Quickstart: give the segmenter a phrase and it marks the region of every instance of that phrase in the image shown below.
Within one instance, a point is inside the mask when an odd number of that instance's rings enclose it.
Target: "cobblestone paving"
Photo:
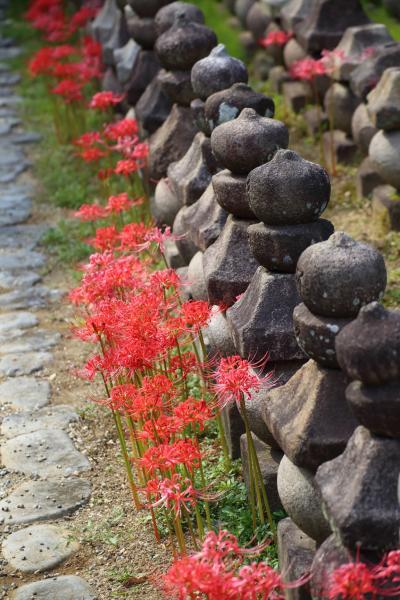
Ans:
[[[21,99],[12,88],[20,81],[19,75],[10,71],[6,61],[18,55],[20,51],[11,40],[0,37],[0,313],[0,441],[1,454],[0,475],[0,597],[18,600],[93,600],[97,597],[84,579],[72,575],[51,577],[51,570],[72,556],[79,548],[62,519],[72,514],[90,499],[90,484],[84,476],[91,467],[87,458],[75,448],[68,434],[69,424],[78,420],[78,414],[69,407],[58,404],[53,406],[49,382],[40,376],[43,369],[52,364],[54,347],[60,342],[60,334],[41,327],[40,316],[35,313],[60,300],[61,292],[42,286],[40,273],[46,263],[46,257],[36,249],[46,228],[46,224],[28,223],[32,210],[32,188],[21,180],[31,166],[24,149],[41,138],[34,132],[25,131],[18,112]],[[1,578],[9,575],[21,576],[21,585],[16,588],[1,585]],[[5,17],[6,0],[0,0],[0,19]],[[29,574],[29,583],[24,583],[24,574]]]

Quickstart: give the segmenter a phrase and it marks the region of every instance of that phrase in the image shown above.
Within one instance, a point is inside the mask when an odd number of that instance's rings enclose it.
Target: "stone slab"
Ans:
[[[72,539],[71,533],[57,526],[51,525],[34,525],[10,534],[3,542],[2,547],[4,557],[13,569],[26,573],[43,572],[51,569],[63,562],[79,549],[79,543]]]
[[[27,131],[22,132],[14,133],[10,136],[10,141],[14,144],[19,145],[23,145],[27,144],[38,143],[42,140],[42,136],[35,132]]]
[[[22,223],[30,217],[32,209],[32,200],[25,195],[27,194],[16,195],[0,194],[0,227],[15,225]]]
[[[0,288],[8,290],[12,289],[19,288],[29,287],[41,281],[41,276],[36,273],[32,272],[26,272],[20,271],[15,276],[12,272],[2,271],[0,274]]]
[[[77,472],[90,470],[90,464],[87,458],[76,450],[67,434],[61,430],[48,430],[44,429],[27,434],[21,435],[4,443],[1,449],[2,462],[6,468],[28,475],[36,475],[44,477],[56,477],[67,476]]]
[[[12,128],[21,123],[20,119],[15,117],[0,117],[0,136],[4,136],[9,134],[11,132]],[[0,74],[0,78],[1,80],[1,76]]]
[[[50,407],[41,409],[36,411],[10,415],[3,419],[0,430],[1,434],[7,438],[11,438],[43,429],[66,429],[70,423],[78,421],[79,418],[77,413],[67,405],[57,405]]]
[[[8,47],[0,48],[0,60],[8,60],[13,59],[21,55],[22,51],[22,49],[21,48],[12,46],[13,47]]]
[[[35,308],[41,308],[46,306],[50,302],[57,301],[62,297],[62,291],[50,289],[44,286],[36,286],[34,287],[18,288],[9,292],[0,295],[0,308],[9,310]]]
[[[45,406],[49,403],[50,395],[50,386],[48,382],[44,380],[40,380],[33,377],[21,377],[9,379],[0,384],[0,404],[7,405],[18,410],[29,411],[39,409]]]
[[[12,86],[18,84],[21,80],[21,76],[19,73],[9,72],[5,71],[0,73],[0,86]]]
[[[25,585],[18,588],[11,598],[14,600],[45,600],[96,600],[97,596],[91,589],[87,582],[81,578],[76,576],[61,576],[56,578],[39,581]]]
[[[23,353],[13,353],[7,354],[0,358],[0,373],[8,377],[15,377],[23,375],[29,375],[42,370],[53,358],[52,354],[48,352],[25,352]]]
[[[34,334],[27,333],[13,340],[2,343],[0,341],[0,354],[21,353],[39,351],[45,351],[55,346],[60,340],[61,336],[58,332],[54,332],[43,330],[36,330]]]
[[[60,518],[71,514],[88,502],[91,492],[91,486],[88,480],[74,477],[62,480],[34,481],[30,480],[21,484],[5,498],[0,503],[0,521],[3,520],[5,525],[17,525]]]
[[[7,251],[0,253],[0,270],[11,271],[41,268],[45,263],[45,258],[43,254],[33,251],[22,249],[18,249],[12,252],[7,252]]]
[[[21,330],[28,329],[37,325],[38,321],[37,317],[33,314],[29,312],[12,312],[8,313],[0,314],[0,338],[4,335],[8,335],[16,330]]]
[[[0,227],[0,247],[4,250],[7,248],[25,248],[25,250],[32,250],[40,241],[48,228],[47,225],[14,225],[16,226]],[[0,194],[0,208],[3,209],[3,198]]]
[[[279,564],[285,581],[288,583],[299,579],[310,571],[316,548],[315,541],[310,538],[296,526],[290,518],[285,518],[278,523],[277,533],[278,537]],[[299,587],[294,586],[293,589],[287,588],[285,596],[286,600],[311,600],[309,584],[307,583]]]

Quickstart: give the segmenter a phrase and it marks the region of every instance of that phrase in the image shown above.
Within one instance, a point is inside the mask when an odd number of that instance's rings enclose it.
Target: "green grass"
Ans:
[[[192,3],[197,5],[203,12],[205,16],[206,23],[210,28],[214,30],[217,35],[219,43],[223,43],[231,55],[246,61],[246,53],[239,39],[239,30],[234,28],[230,25],[229,20],[232,16],[226,8],[214,0],[191,0]]]
[[[366,12],[372,21],[384,24],[387,28],[394,39],[395,40],[400,40],[400,22],[390,15],[388,11],[382,6],[377,6],[369,0],[362,0],[362,3]]]

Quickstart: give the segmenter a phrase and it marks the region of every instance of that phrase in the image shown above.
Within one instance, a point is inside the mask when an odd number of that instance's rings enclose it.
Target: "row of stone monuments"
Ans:
[[[304,113],[310,134],[318,132],[320,119],[326,128],[329,120],[334,128],[333,141],[337,162],[352,163],[358,153],[365,157],[358,170],[357,187],[359,198],[372,197],[374,212],[383,222],[386,229],[400,230],[400,205],[397,201],[400,182],[396,174],[400,169],[398,128],[391,115],[400,101],[400,43],[394,42],[385,25],[369,22],[359,0],[253,0],[226,0],[225,4],[237,17],[247,30],[241,34],[243,43],[254,52],[260,39],[272,32],[281,30],[294,33],[292,37],[281,49],[273,45],[263,51],[259,50],[253,59],[257,76],[268,77],[275,92],[282,93],[288,106],[297,113],[316,100],[310,82],[293,80],[288,72],[294,63],[307,57],[320,57],[323,50],[335,50],[345,58],[334,60],[330,76],[318,75],[315,81],[324,112],[308,109]],[[327,165],[331,162],[332,141],[331,132],[323,134],[323,146]],[[387,1],[387,7],[398,18],[400,3]],[[374,118],[378,110],[381,118]]]
[[[328,571],[360,553],[376,561],[384,551],[399,546],[400,513],[397,487],[400,468],[400,312],[385,310],[380,303],[386,287],[386,270],[382,256],[368,245],[355,241],[321,217],[330,199],[330,180],[325,170],[288,149],[289,137],[285,124],[274,119],[274,102],[248,86],[246,65],[226,53],[211,30],[204,26],[203,14],[191,4],[161,0],[131,0],[123,14],[112,0],[108,0],[92,25],[92,31],[102,43],[108,68],[103,86],[126,90],[131,108],[150,137],[149,171],[155,187],[151,210],[159,226],[170,225],[179,239],[167,247],[167,259],[187,281],[187,294],[220,307],[214,313],[206,333],[209,353],[222,356],[237,354],[258,361],[269,355],[268,369],[273,369],[277,383],[274,389],[257,393],[246,402],[266,487],[273,511],[283,507],[289,516],[278,524],[280,566],[285,577],[292,580],[310,569],[313,575],[309,589],[287,590],[287,598],[323,598]],[[246,480],[247,449],[242,421],[236,407],[228,407],[223,416],[232,457],[242,456]],[[155,65],[151,78],[146,65]]]

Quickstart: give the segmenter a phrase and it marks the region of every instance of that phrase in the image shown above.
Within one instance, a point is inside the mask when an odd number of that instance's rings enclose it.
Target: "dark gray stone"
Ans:
[[[156,76],[148,86],[139,99],[135,107],[135,115],[145,131],[150,134],[154,133],[166,120],[172,108],[172,103],[163,90],[159,80]]]
[[[271,361],[287,361],[299,359],[303,359],[304,355],[296,341],[293,326],[292,314],[294,308],[300,301],[294,276],[289,274],[272,274],[262,267],[259,267],[242,297],[227,311],[227,319],[238,353],[242,356],[253,360],[262,359],[267,353]]]
[[[195,63],[191,71],[191,80],[193,89],[196,95],[204,101],[213,94],[231,87],[235,83],[242,82],[247,84],[248,78],[247,68],[243,62],[230,56],[227,52],[224,44],[220,44],[212,50],[208,56]]]
[[[45,406],[49,403],[50,395],[50,385],[46,380],[42,380],[32,377],[20,377],[16,379],[8,379],[0,384],[0,403],[4,405],[9,405],[11,408],[24,411],[30,411],[39,409]]]
[[[333,170],[332,159],[332,150],[334,154],[336,164],[338,163],[350,165],[354,162],[357,152],[357,146],[353,141],[344,131],[338,130],[334,130],[332,131],[328,131],[323,134],[323,148],[325,163],[329,169]]]
[[[154,19],[149,17],[142,18],[132,15],[129,19],[127,24],[130,36],[139,45],[144,49],[149,50],[153,49],[155,43],[157,38],[157,33]]]
[[[248,12],[252,6],[256,1],[257,0],[235,0],[234,7],[234,12],[239,19],[243,26],[245,26]]]
[[[238,117],[241,112],[244,108],[251,108],[257,112],[260,116],[271,118],[274,116],[275,109],[273,100],[263,94],[253,91],[248,85],[241,83],[236,83],[230,88],[214,94],[208,98],[205,104],[205,117],[211,131],[216,127]]]
[[[27,475],[37,475],[41,477],[59,477],[71,475],[76,472],[82,472],[90,469],[90,464],[87,458],[75,449],[69,437],[64,431],[55,429],[51,430],[43,429],[8,440],[2,445],[1,454],[3,465],[9,469]]]
[[[203,253],[200,251],[194,255],[189,264],[187,274],[187,282],[190,288],[190,292],[193,299],[197,301],[208,301],[208,297],[207,290],[204,277],[203,264]]]
[[[167,240],[165,244],[165,249],[164,254],[167,263],[170,268],[176,269],[181,268],[186,266],[187,262],[183,258],[180,253],[174,241]]]
[[[191,109],[193,118],[197,128],[207,136],[209,137],[211,134],[211,128],[206,120],[205,113],[205,102],[199,98],[195,98],[190,104]]]
[[[247,288],[258,265],[250,250],[247,232],[248,226],[255,222],[240,220],[230,216],[227,220],[221,234],[215,243],[208,247],[204,254],[203,264],[210,304],[223,304],[227,306],[234,304],[238,295],[242,294]]]
[[[305,250],[298,261],[296,279],[301,298],[310,311],[318,315],[329,317],[355,317],[362,306],[382,297],[386,286],[386,269],[382,255],[371,246],[354,240],[342,232],[336,232],[326,241],[311,246]]]
[[[260,117],[253,109],[247,108],[242,111],[237,119],[224,123],[213,130],[211,137],[212,149],[217,159],[228,169],[237,174],[247,174],[256,167],[272,159],[276,151],[281,148],[286,148],[288,144],[288,130],[282,122],[264,117]]]
[[[292,79],[290,75],[283,66],[279,65],[272,68],[269,73],[269,80],[271,87],[272,91],[276,93],[282,94],[283,90],[283,85],[284,83],[292,81]]]
[[[157,184],[154,197],[150,199],[150,204],[151,212],[158,225],[165,225],[172,226],[178,212],[182,206],[179,200],[171,188],[168,178],[162,178]]]
[[[333,226],[328,220],[320,219],[313,223],[296,225],[280,226],[267,226],[262,223],[250,226],[248,230],[250,247],[258,262],[267,269],[274,272],[289,273],[295,273],[297,262],[302,252],[310,245],[328,239],[334,230]]]
[[[178,250],[183,259],[185,265],[188,265],[193,257],[197,253],[198,249],[192,241],[187,234],[188,225],[186,221],[186,207],[179,210],[175,218],[173,226],[173,232],[176,237],[175,243]]]
[[[253,37],[256,41],[263,37],[268,26],[273,21],[273,15],[271,10],[269,6],[264,3],[260,2],[255,2],[251,7],[247,14],[246,19],[246,28],[252,33]]]
[[[306,53],[294,37],[288,41],[284,47],[283,51],[283,55],[284,63],[287,69],[290,70],[291,66],[298,61],[306,58]]]
[[[277,529],[279,563],[283,578],[286,583],[290,583],[298,580],[309,573],[315,553],[316,545],[314,541],[298,528],[290,518],[286,518],[279,521]],[[285,597],[289,600],[311,600],[309,584],[306,583],[301,586],[292,588],[289,586],[286,590]]]
[[[329,201],[331,188],[328,174],[321,166],[303,159],[296,152],[289,150],[279,150],[270,162],[255,169],[249,174],[247,185],[249,202],[253,211],[260,220],[270,225],[282,225],[307,223],[317,220],[326,207]]]
[[[341,566],[349,563],[349,561],[360,562],[365,556],[358,551],[356,555],[347,548],[343,547],[336,533],[334,533],[326,539],[323,543],[317,550],[311,568],[312,576],[310,584],[313,600],[329,596],[333,572]],[[379,595],[376,600],[384,600]]]
[[[277,476],[277,484],[279,495],[285,510],[293,522],[308,536],[320,544],[330,535],[331,529],[322,511],[322,500],[320,492],[315,483],[314,474],[307,469],[300,468],[293,464],[285,454],[280,464]]]
[[[165,94],[170,98],[172,102],[185,106],[189,106],[195,97],[191,82],[190,71],[169,71],[161,70],[158,76],[160,83]]]
[[[19,587],[13,595],[13,600],[32,600],[33,597],[36,600],[46,600],[59,598],[65,600],[96,600],[98,597],[86,581],[81,578],[76,576],[68,575],[27,584]]]
[[[398,4],[397,0],[383,0],[383,4],[392,15],[398,19],[400,19],[400,7]]]
[[[90,25],[91,32],[95,39],[103,45],[111,38],[113,31],[117,28],[121,13],[115,0],[106,0],[101,9],[97,14],[95,18]]]
[[[342,455],[319,467],[316,477],[317,484],[320,488],[328,517],[335,531],[339,531],[340,539],[346,547],[354,548],[359,544],[365,550],[384,552],[399,547],[400,511],[397,492],[398,484],[398,467],[400,463],[400,440],[396,440],[376,437],[361,425],[355,431]]]
[[[195,127],[191,117],[191,113],[189,108],[176,105],[175,103],[168,118],[164,123],[151,137],[149,141],[150,150],[149,163],[149,174],[152,179],[157,181],[166,175],[168,167],[171,163],[181,159],[189,148],[196,133]]]
[[[282,85],[282,92],[286,106],[295,113],[301,112],[312,100],[312,90],[310,84],[305,81],[287,81],[283,80]]]
[[[400,197],[398,192],[392,185],[377,185],[372,192],[372,211],[375,222],[380,225],[381,230],[388,232],[392,230],[395,231],[400,231]]]
[[[72,477],[63,480],[33,481],[26,481],[19,485],[6,497],[0,501],[0,520],[3,516],[5,525],[18,525],[41,521],[56,519],[73,513],[88,502],[91,492],[90,482],[81,478]]]
[[[336,47],[345,31],[349,27],[363,25],[370,22],[362,8],[360,0],[320,0],[313,4],[311,9],[303,20],[294,27],[296,37],[309,54],[317,53],[324,49],[330,50]]]
[[[209,54],[213,47],[217,46],[217,37],[213,31],[201,24],[192,21],[183,14],[178,12],[173,25],[169,29],[159,36],[155,45],[156,52],[164,68],[168,70],[190,70],[195,63]]]
[[[126,83],[129,79],[133,70],[139,55],[141,48],[133,39],[130,39],[124,47],[114,49],[114,61],[118,80],[121,85]]]
[[[325,369],[311,359],[283,386],[269,392],[264,405],[263,416],[268,428],[284,452],[295,465],[314,471],[322,463],[335,457],[343,451],[357,424],[346,402],[345,391],[348,382],[341,371],[334,369]]]
[[[216,199],[219,205],[227,212],[239,218],[246,219],[255,219],[256,217],[250,207],[246,187],[246,176],[235,175],[226,169],[213,176],[212,183]]]
[[[370,386],[364,385],[359,381],[355,381],[350,384],[346,390],[346,398],[353,412],[360,423],[374,434],[379,436],[400,438],[400,405],[399,382],[395,381],[385,385],[375,386]]]
[[[351,379],[360,380],[367,385],[378,385],[400,379],[400,365],[398,359],[400,352],[400,313],[396,310],[386,310],[380,303],[374,302],[361,309],[357,318],[341,332],[336,341],[336,346],[339,364]]]
[[[331,85],[326,94],[324,100],[324,108],[334,128],[346,132],[347,134],[351,134],[352,117],[360,101],[351,91],[348,87],[340,83],[336,82]]]
[[[1,434],[7,438],[11,438],[42,429],[66,429],[70,423],[78,421],[78,414],[67,405],[56,405],[50,408],[44,408],[31,412],[27,412],[14,414],[4,417],[1,426]]]
[[[351,130],[352,136],[359,149],[364,155],[368,155],[369,146],[372,139],[377,132],[377,130],[374,126],[369,116],[366,104],[362,103],[356,108],[353,114],[351,124]]]
[[[129,0],[129,4],[132,8],[139,16],[143,18],[148,17],[154,17],[160,9],[169,4],[170,0]]]
[[[376,187],[384,185],[384,181],[377,171],[373,163],[369,157],[366,157],[361,164],[357,171],[356,178],[357,199],[369,198]],[[392,190],[396,191],[393,187]]]
[[[277,476],[279,464],[283,455],[280,450],[271,448],[260,440],[253,434],[252,434],[262,477],[262,482],[265,488],[268,500],[269,506],[272,512],[282,510],[282,504],[278,493],[277,484]],[[243,477],[248,491],[250,486],[249,471],[249,465],[248,446],[246,434],[242,434],[240,441]]]
[[[141,50],[138,55],[136,61],[135,61],[130,75],[126,82],[124,83],[123,88],[127,95],[127,99],[130,105],[134,106],[145,91],[147,87],[153,80],[161,69],[161,66],[154,52],[146,50]]]
[[[116,75],[113,67],[108,67],[105,71],[101,80],[101,91],[110,91],[116,94],[121,94],[123,91],[123,87],[119,82]]]
[[[301,303],[294,309],[293,318],[295,335],[299,345],[308,356],[321,364],[322,366],[332,368],[340,368],[337,361],[335,346],[335,339],[337,335],[350,321],[350,319],[342,319],[322,317],[315,315],[309,311],[305,304]]]
[[[313,5],[313,0],[291,0],[281,9],[280,13],[281,23],[285,30],[292,32],[296,26],[303,20],[307,17],[310,12]]]
[[[185,219],[188,224],[188,234],[195,245],[204,252],[208,247],[216,241],[222,230],[226,222],[228,215],[226,211],[217,203],[212,184],[209,185],[198,201],[194,204],[186,209],[186,214]]]
[[[52,569],[67,559],[79,549],[79,544],[72,537],[71,532],[65,530],[53,525],[34,525],[15,532],[4,539],[2,549],[5,560],[9,563],[11,568],[26,573],[31,573],[47,571]]]
[[[129,41],[129,35],[125,15],[118,8],[113,25],[113,26],[107,39],[102,42],[102,58],[105,65],[111,67],[115,66],[114,57],[114,53],[115,49],[123,47]]]
[[[366,58],[357,68],[353,70],[350,76],[350,85],[353,92],[362,99],[365,100],[369,92],[376,86],[385,70],[390,67],[395,67],[399,65],[400,57],[400,43],[396,42],[381,45],[367,60]]]
[[[205,191],[210,183],[212,175],[217,171],[217,164],[211,149],[211,145],[210,141],[203,133],[199,132],[194,138],[190,147],[184,156],[178,161],[170,165],[167,172],[170,187],[181,205],[189,206],[198,200]]]
[[[398,102],[400,95],[400,67],[392,67],[385,70],[377,86],[369,93],[367,98],[368,102],[368,112],[374,126],[378,129],[388,130],[387,131],[400,129],[400,108]]]
[[[32,144],[41,142],[42,138],[42,135],[36,132],[30,131],[25,131],[21,132],[16,132],[12,133],[9,137],[10,142],[18,146]]]
[[[169,29],[174,23],[175,19],[178,14],[184,14],[187,19],[196,22],[200,24],[204,24],[204,16],[201,10],[196,6],[187,2],[176,1],[166,5],[158,11],[155,17],[156,26],[158,35],[160,35]]]
[[[322,110],[320,106],[314,106],[304,111],[303,115],[309,135],[314,138],[329,127],[329,122],[326,113]]]
[[[377,170],[386,183],[400,190],[400,176],[399,163],[400,141],[400,131],[392,131],[390,132],[381,130],[372,138],[369,149],[369,155]]]
[[[340,53],[342,53],[343,58],[337,61],[332,75],[338,80],[348,82],[352,71],[361,64],[371,55],[383,45],[393,41],[385,25],[377,23],[370,23],[370,24],[354,27],[349,27],[344,33],[336,49]]]

